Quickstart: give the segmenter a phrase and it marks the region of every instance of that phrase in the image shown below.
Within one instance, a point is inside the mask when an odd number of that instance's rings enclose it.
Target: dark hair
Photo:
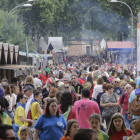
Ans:
[[[46,72],[46,77],[48,77],[48,71],[44,71]]]
[[[112,88],[113,88],[115,87],[111,84],[107,84],[106,89],[107,91]]]
[[[22,80],[20,81],[19,82],[19,92],[22,92],[22,89],[21,84],[23,80]],[[24,88],[24,84],[23,82],[23,86]]]
[[[95,66],[95,70],[98,70],[98,66]]]
[[[59,74],[58,79],[62,79],[63,77],[63,72],[60,71]]]
[[[115,73],[113,72],[112,71],[111,76],[115,76]]]
[[[117,72],[117,77],[120,77],[121,73],[119,72]]]
[[[92,71],[93,67],[94,66],[90,66],[89,69],[90,73]]]
[[[94,113],[90,115],[89,120],[90,122],[92,118],[93,120],[93,118],[99,120],[100,123],[100,118],[99,114],[95,113]]]
[[[104,82],[103,78],[98,78],[97,83],[98,84],[103,84]]]
[[[88,88],[84,88],[83,90],[82,88],[82,94],[85,98],[89,98],[90,96],[90,90]]]
[[[105,82],[102,86],[103,92],[105,93],[106,92],[106,88],[107,84]]]
[[[11,97],[11,94],[10,89],[8,84],[4,85],[1,86],[6,90],[4,94],[6,95],[10,95]]]
[[[72,94],[68,91],[64,91],[62,95],[60,103],[62,105],[60,107],[63,113],[65,113],[68,109],[68,107],[72,105]]]
[[[2,101],[0,99],[0,107],[1,105],[0,115],[2,116],[3,112],[2,105]],[[2,124],[2,118],[1,116],[0,119],[0,124]]]
[[[40,92],[41,94],[42,92],[37,90],[37,91],[34,92],[34,97],[37,96],[39,96]]]
[[[92,129],[79,129],[75,134],[73,140],[91,140],[93,134],[97,134],[96,135],[98,134]]]
[[[130,73],[127,71],[125,74],[129,76],[130,76]]]
[[[123,80],[125,76],[126,75],[122,74],[119,76],[120,80]]]
[[[56,93],[57,103],[60,104],[61,100],[61,99],[63,92],[59,91]]]
[[[10,125],[4,124],[0,124],[0,138],[2,139],[6,139],[8,136],[7,130],[13,130],[13,127]]]
[[[93,79],[91,75],[88,75],[87,80],[87,81],[91,83],[92,86],[91,89],[93,88]]]
[[[5,78],[4,78],[0,81],[5,82],[9,83],[7,82],[9,81]]]
[[[20,102],[20,98],[21,100],[24,96],[24,94],[23,93],[19,93],[17,96],[17,102]]]
[[[134,81],[131,81],[127,83],[130,84],[135,90],[136,88],[136,83]]]
[[[49,107],[51,103],[56,102],[57,103],[55,99],[51,99],[47,102],[46,111],[45,109],[45,114],[43,116],[47,118],[51,118],[51,114],[50,113]],[[59,119],[60,116],[59,111],[59,108],[56,113],[56,115]]]

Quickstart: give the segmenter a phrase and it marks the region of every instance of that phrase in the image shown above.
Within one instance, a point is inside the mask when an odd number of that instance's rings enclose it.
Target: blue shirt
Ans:
[[[139,87],[140,83],[140,77],[137,81],[137,84]]]
[[[129,99],[129,103],[132,103],[135,97],[135,89],[130,95]],[[134,116],[133,114],[133,119],[139,119],[139,116]]]
[[[57,116],[51,116],[51,118],[47,118],[42,115],[43,116],[40,116],[35,126],[35,129],[40,130],[39,137],[42,140],[59,140],[63,137],[63,133],[65,129],[66,131],[67,123],[64,118],[63,115],[60,115],[59,119]]]

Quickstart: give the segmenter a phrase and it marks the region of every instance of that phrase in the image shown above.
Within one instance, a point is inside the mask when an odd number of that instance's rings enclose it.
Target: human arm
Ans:
[[[15,96],[13,95],[12,94],[13,100],[12,108],[14,108],[15,104]]]
[[[39,103],[36,107],[37,111],[41,116],[43,113],[41,109]]]
[[[34,132],[33,136],[33,140],[38,140],[38,137],[40,130],[35,129]]]
[[[33,122],[33,120],[24,118],[23,116],[20,116],[20,120],[23,122],[29,123],[28,122],[34,123]]]

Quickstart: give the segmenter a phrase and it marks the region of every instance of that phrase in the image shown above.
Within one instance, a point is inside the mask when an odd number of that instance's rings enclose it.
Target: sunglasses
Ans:
[[[72,80],[75,79],[77,78],[72,78]]]
[[[70,87],[65,87],[65,89],[68,89]]]
[[[115,83],[119,83],[120,82],[115,81]]]
[[[23,97],[25,99],[29,99],[27,97]]]
[[[132,89],[129,87],[125,88],[128,89]]]
[[[2,140],[8,140],[6,139],[11,140],[16,140],[16,137],[9,137]]]

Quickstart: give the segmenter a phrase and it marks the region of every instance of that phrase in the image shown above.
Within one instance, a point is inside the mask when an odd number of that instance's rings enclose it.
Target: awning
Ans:
[[[2,65],[4,66],[0,65],[0,69],[14,69],[12,70],[17,69],[23,70],[21,69],[27,69],[36,68],[36,66],[22,65]]]

